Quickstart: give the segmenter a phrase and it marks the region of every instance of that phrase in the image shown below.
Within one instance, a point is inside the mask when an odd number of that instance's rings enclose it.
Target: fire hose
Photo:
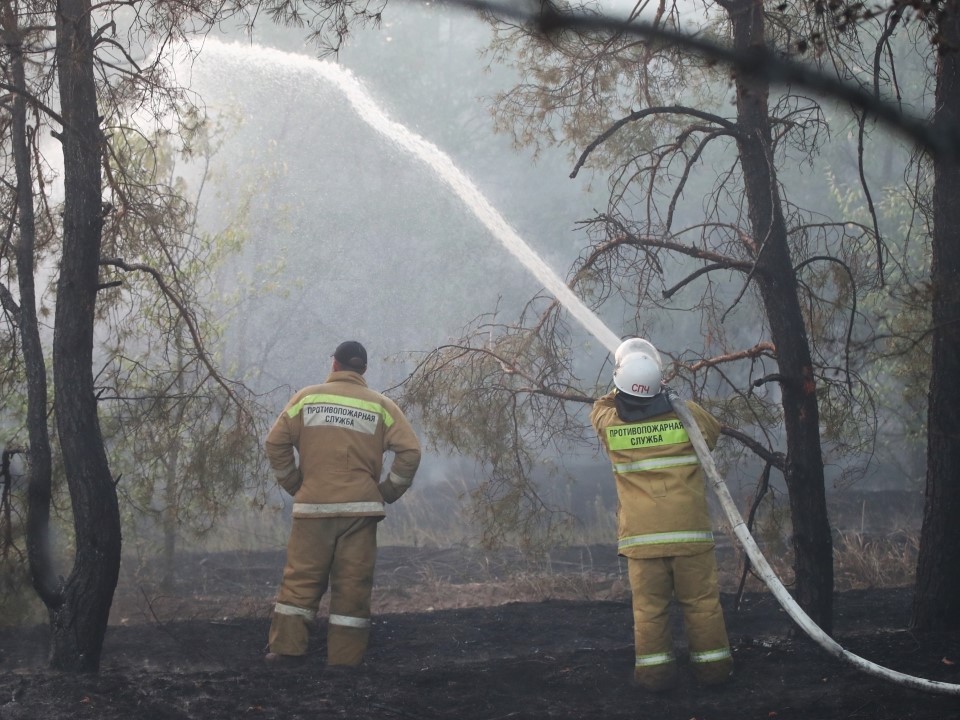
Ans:
[[[685,403],[676,391],[667,388],[668,397],[674,410],[686,429],[700,462],[731,525],[733,531],[749,558],[754,569],[787,613],[807,635],[831,655],[870,674],[900,685],[927,692],[960,696],[960,685],[920,678],[886,668],[847,651],[821,629],[796,602],[771,568],[751,534],[715,465],[710,451],[697,424]]]

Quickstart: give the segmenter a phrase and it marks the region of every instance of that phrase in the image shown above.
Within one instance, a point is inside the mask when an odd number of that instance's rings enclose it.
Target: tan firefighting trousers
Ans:
[[[682,610],[689,647],[690,661],[695,677],[704,684],[718,684],[727,679],[732,671],[732,659],[719,597],[715,554],[712,548],[705,552],[689,556],[640,559],[628,558],[628,572],[631,586],[634,621],[636,661],[634,676],[637,684],[652,690],[660,690],[671,686],[676,678],[676,662],[669,620],[669,607],[672,597],[676,598]]]
[[[377,517],[337,517],[333,518],[294,518],[287,549],[287,558],[269,633],[270,651],[284,655],[303,655],[307,650],[309,627],[319,608],[320,601],[329,584],[331,592],[327,634],[327,659],[329,665],[357,665],[362,661],[368,642],[370,623],[370,608],[376,552]]]

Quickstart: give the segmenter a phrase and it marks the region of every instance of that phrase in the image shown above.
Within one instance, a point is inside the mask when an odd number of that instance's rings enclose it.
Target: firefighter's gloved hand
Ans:
[[[384,501],[389,504],[393,503],[399,498],[402,493],[398,491],[389,478],[382,480],[378,485],[378,489]]]
[[[283,479],[279,481],[280,486],[289,494],[292,496],[296,494],[303,482],[303,478],[301,470],[297,468]]]
[[[411,484],[412,480],[407,480],[391,472],[385,479],[378,484],[378,488],[383,499],[386,503],[390,504],[396,501],[404,494]]]

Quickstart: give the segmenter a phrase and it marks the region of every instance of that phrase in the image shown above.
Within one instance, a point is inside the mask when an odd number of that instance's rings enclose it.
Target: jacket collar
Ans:
[[[364,377],[359,373],[352,371],[336,371],[330,373],[326,380],[327,383],[332,382],[345,382],[367,387],[367,384]]]
[[[672,412],[673,408],[666,393],[662,392],[651,398],[637,398],[618,391],[615,396],[615,405],[618,416],[623,422],[636,423],[654,417]]]

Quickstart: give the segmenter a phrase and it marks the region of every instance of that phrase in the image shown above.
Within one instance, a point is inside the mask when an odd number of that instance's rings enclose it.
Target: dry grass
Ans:
[[[452,578],[426,564],[411,582],[379,585],[375,593],[376,612],[488,606],[518,601],[541,601],[551,599],[590,600],[624,600],[629,598],[625,561],[611,562],[616,533],[615,512],[598,496],[566,540],[570,547],[604,546],[604,559],[601,570],[591,562],[562,564],[529,561],[521,563],[505,573],[473,568],[471,575]],[[380,545],[416,548],[477,548],[476,535],[464,506],[467,501],[464,486],[452,483],[441,487],[417,488],[390,508],[379,530]],[[836,534],[834,545],[835,591],[905,586],[914,583],[919,539],[917,531],[866,532],[861,528]],[[268,612],[276,582],[262,583],[253,587],[235,587],[231,597],[217,597],[198,586],[194,598],[174,598],[152,593],[149,598],[139,590],[125,596],[118,590],[114,622],[148,621],[154,616],[165,618],[197,614],[217,618],[229,615],[258,616]],[[234,552],[248,550],[283,550],[289,530],[289,509],[248,507],[221,522],[216,533],[200,538],[181,537],[181,550],[197,553]],[[782,513],[768,512],[759,517],[755,535],[774,571],[789,589],[793,584],[792,553],[788,540],[789,522]],[[728,531],[718,547],[719,578],[722,592],[766,592],[766,586],[752,574],[743,579],[744,554]],[[147,580],[158,564],[158,539],[144,537],[131,528],[125,536],[130,557],[124,561],[128,586],[149,587]],[[22,577],[19,582],[0,593],[1,624],[43,622],[43,608]]]
[[[851,531],[836,534],[834,541],[834,592],[877,588],[910,586],[914,583],[920,538],[916,531],[902,531],[883,535]],[[738,547],[734,554],[722,554],[719,563],[721,589],[725,592],[737,592],[741,583],[745,553]],[[770,566],[787,588],[793,584],[793,553],[788,543],[777,544],[776,551],[765,550],[764,554]],[[762,581],[750,574],[743,586],[746,592],[765,592],[766,588]]]
[[[547,600],[628,601],[630,594],[625,560],[605,568],[568,566],[561,571],[538,568],[534,565],[519,567],[506,573],[476,568],[468,580],[453,579],[446,573],[427,563],[419,567],[412,581],[380,583],[374,592],[374,613],[416,612],[484,606],[489,607],[514,602],[539,602]],[[905,532],[894,536],[870,537],[858,532],[841,534],[835,544],[835,591],[911,585],[913,581],[917,554],[917,536]],[[185,617],[221,620],[230,617],[267,617],[276,587],[269,586],[247,588],[228,598],[200,593],[193,597],[148,596],[142,591],[134,596],[117,594],[112,621],[123,623],[162,621]],[[724,593],[738,593],[741,588],[744,552],[725,545],[718,554],[720,586]],[[768,555],[768,562],[789,589],[793,581],[792,554],[787,552]],[[768,588],[757,578],[749,573],[742,589],[746,592],[766,592]]]
[[[919,535],[914,531],[902,531],[890,535],[872,536],[857,532],[841,533],[835,544],[834,562],[835,586],[837,590],[908,586],[914,583],[919,547]]]
[[[420,581],[415,587],[378,589],[381,611],[398,611],[411,604],[422,608],[433,609],[496,605],[509,602],[528,601],[535,602],[550,599],[581,600],[627,600],[630,592],[624,562],[616,572],[599,572],[591,568],[573,569],[562,572],[519,570],[508,577],[468,583],[454,583],[426,568],[420,574]],[[903,532],[892,535],[871,537],[861,532],[847,532],[839,535],[834,545],[835,591],[908,586],[914,583],[919,537],[914,532]],[[735,593],[740,591],[745,553],[739,547],[718,552],[719,579],[722,592]],[[792,553],[783,542],[777,546],[783,551],[767,554],[767,561],[788,589],[793,583]],[[761,580],[750,573],[743,585],[744,592],[768,592]]]
[[[624,559],[611,564],[608,557],[604,567],[569,564],[558,572],[533,563],[505,572],[475,568],[467,578],[451,578],[448,573],[427,563],[417,568],[414,577],[403,582],[380,582],[374,592],[374,613],[415,612],[483,606],[488,607],[513,602],[538,602],[546,600],[629,601],[630,594]],[[192,596],[167,596],[143,589],[150,586],[134,582],[118,590],[110,620],[115,623],[163,622],[179,618],[206,619],[220,621],[230,617],[268,617],[276,587],[273,583],[256,583],[248,587],[237,587],[227,597],[222,594],[223,589],[196,587]],[[910,533],[873,537],[857,532],[841,534],[835,542],[835,591],[911,585],[914,580],[918,537]],[[718,556],[721,590],[726,593],[739,593],[743,570],[743,551],[722,543]],[[793,581],[792,553],[768,553],[768,562],[789,589]],[[743,587],[744,592],[767,592],[766,586],[753,575],[748,575]]]

